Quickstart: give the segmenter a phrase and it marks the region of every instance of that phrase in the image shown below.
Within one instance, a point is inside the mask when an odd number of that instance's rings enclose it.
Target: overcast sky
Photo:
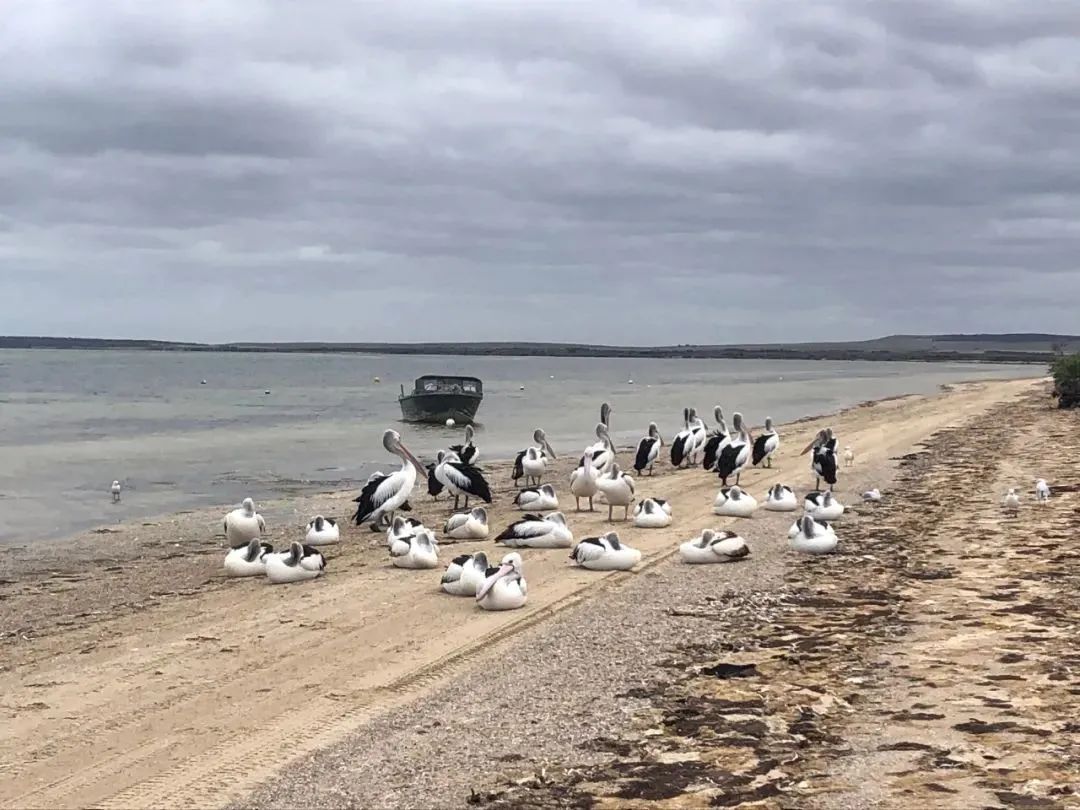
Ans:
[[[510,2],[506,0],[115,2],[96,0],[7,0],[0,35],[0,333],[227,340],[563,340],[634,344],[863,338],[892,332],[1080,330],[1080,4],[1050,0],[740,0]]]

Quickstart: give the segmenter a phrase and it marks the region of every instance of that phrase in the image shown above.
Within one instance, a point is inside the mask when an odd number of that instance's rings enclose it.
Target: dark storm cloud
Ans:
[[[1080,20],[1072,3],[957,0],[710,3],[687,0],[645,3],[538,4],[417,2],[400,4],[222,2],[156,5],[26,1],[13,4],[0,45],[0,331],[208,339],[555,339],[615,342],[723,342],[858,337],[895,331],[1076,330],[1079,171],[1073,144],[1080,125]]]

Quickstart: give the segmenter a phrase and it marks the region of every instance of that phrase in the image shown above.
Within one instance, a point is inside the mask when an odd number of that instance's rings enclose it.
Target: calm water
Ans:
[[[934,392],[941,383],[992,377],[1024,377],[1042,373],[1042,367],[852,362],[429,357],[336,355],[43,351],[0,350],[0,543],[59,537],[79,529],[204,505],[233,503],[248,495],[260,500],[294,492],[346,487],[365,479],[372,469],[392,465],[380,444],[383,429],[397,426],[409,447],[423,457],[460,439],[461,430],[400,424],[398,388],[424,373],[475,374],[486,382],[477,440],[486,459],[505,456],[530,443],[533,428],[544,427],[556,452],[578,452],[591,439],[601,400],[613,406],[612,435],[619,444],[633,442],[653,419],[667,438],[680,427],[682,406],[694,404],[710,423],[713,404],[743,412],[754,425],[769,415],[781,422],[895,394]],[[123,504],[113,506],[107,490],[113,478],[125,484]]]

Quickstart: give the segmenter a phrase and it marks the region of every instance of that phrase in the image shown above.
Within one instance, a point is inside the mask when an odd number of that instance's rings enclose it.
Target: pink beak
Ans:
[[[506,564],[499,567],[497,572],[486,579],[477,593],[476,597],[479,602],[494,586],[499,579],[513,572],[513,566]]]

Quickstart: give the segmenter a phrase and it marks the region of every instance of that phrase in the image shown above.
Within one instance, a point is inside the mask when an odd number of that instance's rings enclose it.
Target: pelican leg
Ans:
[[[461,495],[455,494],[455,503],[454,507],[456,511],[459,508],[460,496]]]
[[[741,471],[737,473],[736,482],[736,486],[738,486],[740,482],[741,476]]]
[[[595,511],[593,501],[593,496],[589,496],[588,500],[589,502],[589,511],[591,512]]]
[[[820,476],[816,476],[815,483],[815,490],[818,490],[820,487]]]
[[[465,494],[465,499],[464,508],[468,510],[469,502],[469,495]]]
[[[613,518],[612,516],[613,512],[613,508],[611,504],[609,504],[609,514],[608,521],[611,522]]]

